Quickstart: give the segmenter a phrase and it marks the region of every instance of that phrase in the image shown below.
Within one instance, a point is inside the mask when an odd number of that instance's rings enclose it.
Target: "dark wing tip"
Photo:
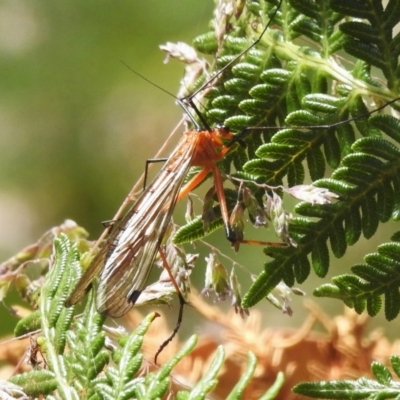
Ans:
[[[132,306],[135,304],[139,297],[142,292],[142,290],[135,290],[129,295],[128,300],[130,302]]]
[[[128,313],[135,303],[139,297],[142,292],[141,290],[134,290],[128,297],[117,295],[108,297],[105,301],[99,302],[97,304],[97,309],[100,314],[114,318],[118,318],[123,316]]]

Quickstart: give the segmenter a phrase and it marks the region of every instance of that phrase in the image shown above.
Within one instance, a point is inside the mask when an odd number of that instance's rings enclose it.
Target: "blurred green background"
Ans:
[[[164,54],[157,47],[168,41],[182,41],[190,43],[195,36],[205,31],[212,14],[213,1],[177,0],[173,2],[158,0],[76,1],[2,0],[0,4],[0,152],[0,260],[6,259],[23,247],[35,241],[47,230],[70,217],[89,231],[93,240],[104,230],[100,222],[111,218],[144,169],[146,159],[153,157],[183,114],[172,98],[138,77],[122,64],[121,60],[166,90],[176,94],[183,69],[177,62],[163,65]],[[292,306],[296,314],[290,319],[265,302],[259,307],[268,313],[267,324],[272,326],[294,324],[300,326],[307,314],[297,296]],[[262,249],[242,246],[237,259],[254,272],[260,271],[263,261]],[[352,254],[332,265],[330,277],[344,271],[354,262],[362,262],[362,256],[366,251],[366,242],[361,240],[353,250]],[[312,289],[323,282],[313,275],[303,287],[311,298]],[[318,300],[322,306],[336,312],[343,311],[340,302]],[[236,259],[224,239],[221,250]],[[380,239],[368,242],[368,251],[372,251]],[[204,269],[193,274],[203,281]],[[381,323],[384,319],[381,312],[375,323]],[[183,215],[182,206],[177,212]]]
[[[181,112],[171,98],[134,75],[121,60],[167,90],[176,93],[183,68],[177,62],[163,65],[164,54],[157,47],[167,41],[189,40],[204,30],[212,12],[212,2],[189,0],[174,1],[174,7],[163,1],[117,1],[113,2],[91,1],[33,1],[5,0],[0,3],[0,144],[0,218],[3,233],[0,242],[2,257],[10,255],[21,246],[29,243],[50,227],[58,224],[66,218],[72,218],[91,232],[94,238],[102,231],[101,221],[110,218],[143,170],[146,159],[152,157],[178,120]]]
[[[5,260],[27,245],[36,241],[44,232],[70,218],[88,230],[94,240],[104,230],[101,222],[111,218],[143,171],[146,158],[152,158],[183,114],[170,97],[133,74],[121,61],[172,93],[177,92],[184,68],[177,62],[163,65],[164,54],[157,47],[167,41],[189,41],[205,29],[212,14],[213,1],[177,0],[172,3],[160,0],[88,1],[46,1],[2,0],[0,6],[0,260]],[[3,308],[0,313],[9,313]]]

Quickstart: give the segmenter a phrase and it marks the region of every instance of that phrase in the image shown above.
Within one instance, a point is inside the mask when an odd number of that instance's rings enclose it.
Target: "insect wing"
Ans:
[[[191,165],[195,150],[196,140],[182,141],[151,184],[143,193],[119,225],[117,234],[110,238],[112,246],[105,256],[104,267],[101,272],[96,301],[98,310],[114,317],[122,316],[133,306],[146,284],[147,279],[171,217],[177,200],[180,189]]]
[[[111,234],[107,242],[93,260],[88,268],[80,279],[78,283],[66,301],[65,304],[66,307],[70,307],[80,302],[91,288],[92,287],[92,283],[95,278],[100,272],[104,264],[105,257],[109,249],[108,243],[111,242],[118,232],[119,231],[115,230]]]

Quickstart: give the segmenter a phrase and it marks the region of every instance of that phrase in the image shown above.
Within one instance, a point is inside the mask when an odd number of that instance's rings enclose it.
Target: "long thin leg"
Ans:
[[[155,355],[154,361],[157,365],[157,359],[159,355],[163,350],[173,339],[177,333],[179,329],[182,322],[183,318],[184,305],[187,304],[183,296],[180,291],[177,283],[168,264],[164,251],[160,247],[159,252],[164,267],[167,271],[173,284],[178,295],[180,305],[177,322],[173,331],[169,337],[162,343]]]
[[[149,166],[149,165],[153,163],[164,162],[165,162],[169,159],[167,158],[158,158],[156,159],[150,159],[146,160],[145,170],[143,182],[143,191],[146,187],[148,174]]]
[[[223,185],[221,174],[218,168],[214,164],[210,164],[210,165],[207,169],[206,167],[191,179],[181,190],[178,197],[178,201],[185,196],[195,188],[206,178],[207,174],[211,171],[213,175],[214,179],[214,183],[219,202],[220,203],[221,213],[224,222],[225,228],[225,232],[228,240],[233,243],[236,242],[235,236],[230,226],[229,221],[229,217]]]
[[[228,240],[232,243],[237,242],[237,238],[230,225],[229,220],[229,216],[223,184],[221,173],[219,169],[213,164],[212,171],[214,180],[214,184],[217,195],[219,201],[221,212],[225,227],[225,232]]]
[[[210,169],[205,168],[202,170],[197,174],[187,183],[182,187],[179,193],[177,200],[178,201],[180,200],[187,195],[193,190],[201,183],[202,183],[207,176],[207,175],[210,171]]]

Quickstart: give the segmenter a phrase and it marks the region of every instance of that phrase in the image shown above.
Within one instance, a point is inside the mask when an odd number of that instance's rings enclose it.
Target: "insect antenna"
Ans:
[[[186,114],[190,119],[193,124],[196,128],[196,129],[200,129],[201,128],[199,124],[192,114],[189,110],[187,105],[186,102],[171,93],[159,85],[150,80],[140,73],[131,68],[128,64],[121,60],[121,63],[125,66],[132,72],[139,77],[148,83],[157,88],[171,97],[175,99],[185,112]],[[204,125],[205,126],[207,126],[207,123],[195,106],[192,102],[190,105],[192,106],[193,105],[195,110],[197,110],[197,112],[196,113]]]

